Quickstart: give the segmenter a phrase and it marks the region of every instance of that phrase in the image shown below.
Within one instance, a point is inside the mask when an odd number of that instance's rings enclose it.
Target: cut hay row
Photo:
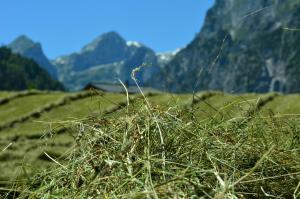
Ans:
[[[95,93],[85,92],[84,93],[80,93],[68,96],[66,96],[61,99],[57,101],[46,105],[25,115],[15,119],[9,122],[2,124],[0,124],[0,131],[2,131],[8,128],[12,128],[15,124],[25,122],[32,118],[38,118],[40,117],[42,113],[50,111],[58,107],[63,106],[73,101],[74,101],[85,98],[90,96],[95,95]]]
[[[19,92],[10,96],[2,98],[1,100],[0,98],[0,105],[6,104],[10,102],[12,100],[19,98],[33,95],[46,94],[52,93],[54,92],[46,91],[40,91],[36,90],[32,90],[30,91],[25,91]]]
[[[195,93],[192,97],[192,100],[191,100],[184,105],[185,108],[191,108],[195,105],[201,102],[202,101],[207,100],[207,99],[216,95],[224,95],[224,93],[216,91],[206,91],[208,92],[203,92],[196,94]]]
[[[105,110],[103,114],[103,115],[107,115],[115,112],[125,107],[131,103],[138,99],[142,99],[144,97],[141,95],[137,95],[133,97],[129,97],[129,103],[128,100],[124,101],[119,103],[115,106]],[[159,95],[162,95],[158,93],[154,93],[148,92],[143,95],[146,97],[150,97]]]
[[[8,123],[9,122],[13,120],[22,116],[26,115],[34,110],[36,110],[50,103],[52,103],[58,100],[63,98],[63,97],[71,95],[70,93],[49,93],[51,94],[34,95],[20,98],[13,100],[8,103],[4,105],[0,106],[0,124]]]
[[[277,93],[270,93],[260,98],[259,99],[256,104],[256,105],[250,108],[245,115],[246,117],[250,117],[254,115],[254,114],[258,112],[266,105],[272,101],[277,97],[280,95]]]
[[[116,104],[116,105],[106,109],[106,110],[103,111],[102,116],[108,115],[114,113],[119,110],[120,110],[124,108],[129,104],[134,102],[135,100],[143,98],[143,96],[141,95],[136,95],[132,97],[130,95],[127,99]],[[69,127],[65,126],[60,128],[59,128],[56,130],[55,130],[54,134],[58,135],[66,133],[69,129],[70,131]],[[145,97],[150,97],[159,95],[158,93],[154,93],[148,92],[149,93],[145,93]],[[28,139],[32,139],[40,138],[39,135],[31,135],[26,137]],[[86,118],[89,119],[91,118]]]
[[[73,135],[77,136],[77,131],[75,132],[71,131],[77,126],[78,122],[84,121],[88,118],[93,118],[100,115],[104,112],[111,112],[114,106],[120,107],[126,103],[117,104],[121,101],[126,101],[126,97],[121,94],[115,94],[107,93],[103,95],[100,94],[95,96],[74,101],[48,112],[41,114],[41,115],[37,122],[35,118],[32,118],[28,121],[15,125],[14,128],[10,128],[2,132],[0,139],[0,169],[4,172],[0,175],[0,181],[7,181],[24,180],[27,175],[32,175],[48,167],[53,164],[49,158],[45,159],[44,151],[51,156],[56,158],[68,151],[75,146],[75,140]],[[70,126],[68,133],[61,133],[55,131],[63,126]],[[26,168],[26,173],[22,172],[23,164]],[[8,187],[10,183],[3,183],[3,186]],[[9,157],[9,159],[5,161],[1,161],[3,159]],[[2,148],[6,151],[1,152]],[[101,103],[100,107],[97,106]],[[57,154],[54,157],[53,154]]]
[[[277,93],[270,93],[265,95],[261,97],[260,97],[254,105],[250,106],[250,108],[243,113],[242,117],[238,117],[230,119],[228,122],[231,123],[239,124],[243,124],[249,121],[254,117],[256,117],[258,113],[262,110],[262,108],[272,101],[277,97],[280,95]]]
[[[27,176],[19,168],[19,163],[24,161],[23,165],[30,165],[26,172],[27,174],[31,175],[35,174],[42,169],[47,168],[54,163],[43,153],[45,152],[59,161],[63,161],[63,154],[76,146],[76,138],[80,136],[79,131],[77,129],[80,124],[90,119],[98,120],[102,120],[102,115],[108,115],[127,106],[127,100],[125,95],[117,94],[107,94],[104,96],[99,96],[100,100],[103,104],[99,113],[96,113],[96,107],[98,100],[97,98],[85,99],[70,103],[57,109],[41,115],[42,116],[38,119],[45,122],[37,123],[33,123],[33,120],[16,125],[15,127],[3,132],[0,142],[1,149],[10,146],[3,153],[0,150],[0,160],[7,157],[10,157],[10,159],[0,164],[0,170],[4,171],[3,175],[0,175],[0,181],[9,181],[12,179],[23,179]],[[74,118],[66,119],[69,117],[61,114],[55,116],[51,113],[61,112],[66,109],[70,109],[71,114]],[[129,96],[129,104],[134,103],[134,100],[141,97],[140,95]],[[73,108],[78,109],[81,114],[74,116],[71,111]],[[91,110],[95,112],[89,112],[86,106],[89,103],[93,103]],[[54,121],[51,120],[51,125],[47,122],[49,117],[57,119]],[[157,94],[147,93],[146,96],[153,96]],[[9,187],[9,183],[3,183],[3,186]],[[32,125],[36,126],[32,129],[27,129]],[[40,124],[43,124],[47,126],[42,128]],[[84,105],[85,109],[79,107]],[[75,119],[76,117],[80,120]]]
[[[300,115],[300,95],[298,94],[291,94],[287,95],[280,95],[277,97],[272,101],[265,106],[264,106],[260,112],[262,116],[266,116],[285,117],[299,117]]]

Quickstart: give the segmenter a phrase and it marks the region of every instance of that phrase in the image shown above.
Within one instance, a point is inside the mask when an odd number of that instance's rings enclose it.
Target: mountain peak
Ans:
[[[36,43],[34,41],[27,36],[25,35],[21,35],[15,39],[14,42],[22,42],[20,41],[31,43]]]
[[[110,32],[105,33],[99,36],[90,43],[83,47],[81,51],[82,52],[89,52],[94,51],[98,48],[104,45],[122,45],[122,46],[126,45],[126,41],[119,35],[120,34],[114,31],[110,31]]]
[[[36,43],[31,39],[25,35],[22,35],[18,37],[7,46],[13,50],[13,51],[17,53],[21,53],[22,54],[26,48],[27,49],[28,49],[32,47],[37,44],[38,43]]]
[[[42,48],[41,44],[39,42],[35,42],[31,39],[25,35],[22,35],[18,37],[6,47],[10,48],[14,53],[17,53],[25,57],[35,60],[40,66],[48,71],[52,77],[57,78],[57,72],[54,66],[50,63],[48,59],[45,55]]]
[[[110,31],[105,33],[99,36],[102,38],[113,38],[111,37],[118,38],[122,38],[120,34],[118,32],[114,31]]]
[[[108,32],[101,35],[88,44],[84,46],[80,52],[73,53],[67,56],[57,58],[53,63],[54,63],[59,71],[59,79],[64,82],[65,86],[71,90],[77,90],[84,87],[87,84],[94,81],[110,82],[110,83],[114,82],[118,77],[124,82],[126,81],[130,84],[134,84],[131,78],[131,73],[134,68],[143,64],[150,64],[152,67],[146,70],[142,69],[137,77],[141,85],[147,84],[151,76],[157,73],[160,69],[158,65],[157,57],[154,51],[139,42],[133,41],[126,42],[117,32],[113,31],[112,32]]]

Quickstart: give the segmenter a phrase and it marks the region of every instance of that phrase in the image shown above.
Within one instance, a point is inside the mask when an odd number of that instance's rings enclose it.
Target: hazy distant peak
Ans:
[[[157,56],[160,62],[163,63],[169,62],[181,49],[182,51],[182,48],[178,48],[173,51],[171,51],[165,52],[157,53]]]
[[[111,31],[106,33],[105,33],[99,36],[91,42],[82,48],[81,52],[86,52],[93,51],[98,48],[98,47],[102,45],[106,45],[108,43],[114,43],[114,44],[118,43],[124,45],[126,44],[125,40],[116,32],[115,31]]]
[[[57,78],[57,72],[54,66],[50,63],[48,59],[45,55],[42,48],[41,44],[39,42],[35,42],[31,39],[25,35],[22,35],[18,37],[7,46],[15,53],[21,54],[22,56],[35,60],[40,66],[48,71],[53,78]]]
[[[124,40],[120,34],[114,31],[112,31],[104,33],[99,36],[94,40],[93,39],[92,43],[98,43],[104,40],[113,40],[111,39],[118,40]]]
[[[118,38],[122,38],[120,34],[118,32],[114,31],[110,31],[105,33],[104,33],[101,35],[99,36],[102,38],[111,37]]]
[[[157,53],[157,55],[160,55],[169,54],[174,56],[175,55],[184,48],[176,48],[175,50],[171,51]]]
[[[126,81],[130,84],[134,84],[131,78],[131,71],[144,63],[152,66],[145,70],[141,70],[137,77],[141,85],[147,84],[151,76],[160,70],[157,55],[156,57],[155,52],[146,46],[136,41],[127,41],[121,37],[117,32],[111,31],[103,34],[96,38],[88,44],[84,46],[80,52],[71,54],[67,56],[62,56],[57,58],[51,63],[55,64],[59,72],[59,78],[69,90],[77,90],[84,87],[87,84],[94,81],[108,82],[113,83],[117,77],[118,78],[125,82]]]
[[[60,56],[58,57],[51,62],[55,65],[60,64],[61,64],[61,65],[66,63],[66,61],[67,57],[65,56]]]
[[[41,46],[40,45],[39,43],[36,43],[31,39],[25,35],[22,35],[18,37],[12,42],[7,46],[12,49],[13,49],[14,52],[20,53],[24,52],[24,50],[31,48],[36,45],[37,45]]]
[[[34,41],[27,36],[25,35],[21,35],[15,39],[14,42],[23,42],[32,43],[30,44],[35,43]]]

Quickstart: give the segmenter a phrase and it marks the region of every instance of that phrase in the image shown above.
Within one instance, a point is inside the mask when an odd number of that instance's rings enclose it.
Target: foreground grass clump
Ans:
[[[300,119],[294,118],[259,117],[259,114],[241,122],[232,122],[218,118],[201,123],[194,115],[191,109],[181,109],[177,106],[166,109],[157,106],[153,108],[140,102],[131,104],[113,117],[109,115],[101,118],[95,118],[85,123],[75,123],[78,127],[75,131],[77,144],[76,148],[70,154],[66,161],[52,159],[57,165],[53,169],[37,176],[24,187],[20,197],[39,198],[195,198],[266,198],[270,197],[291,198],[299,197],[300,168],[299,139]]]

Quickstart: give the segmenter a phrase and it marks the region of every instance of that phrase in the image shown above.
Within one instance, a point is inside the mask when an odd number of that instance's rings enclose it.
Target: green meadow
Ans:
[[[205,92],[190,94],[149,93],[130,95],[114,93],[102,93],[94,91],[75,93],[51,92],[32,92],[24,93],[12,92],[0,92],[0,124],[0,193],[5,197],[38,198],[199,198],[264,198],[272,197],[287,198],[299,198],[300,187],[300,94],[283,95],[275,93],[261,94],[228,94],[220,92]]]

